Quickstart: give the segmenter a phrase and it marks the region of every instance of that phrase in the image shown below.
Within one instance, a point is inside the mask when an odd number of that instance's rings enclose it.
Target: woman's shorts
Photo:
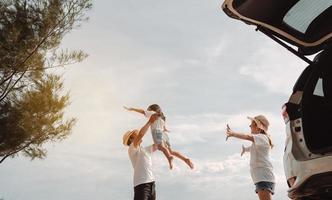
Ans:
[[[152,132],[152,134],[153,140],[155,144],[159,145],[163,143],[163,132],[159,130],[156,130]]]
[[[274,192],[275,186],[275,183],[272,182],[262,181],[263,182],[259,182],[255,183],[256,188],[255,191],[257,194],[259,190],[264,190],[269,191],[273,196]]]

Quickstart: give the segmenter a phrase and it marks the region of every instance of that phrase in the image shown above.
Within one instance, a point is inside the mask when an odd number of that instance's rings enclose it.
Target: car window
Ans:
[[[326,48],[326,45],[332,45],[332,25],[331,21],[332,17],[332,0],[252,0],[225,0],[222,8],[226,14],[235,19],[240,20],[248,24],[257,26],[257,28],[266,34],[272,35],[277,38],[285,41],[298,47],[298,52],[304,55],[312,55]]]
[[[332,6],[332,0],[300,0],[287,12],[283,20],[286,24],[298,31],[304,34],[307,30],[309,26],[317,17],[331,6]]]
[[[315,88],[313,92],[313,95],[322,97],[324,98],[323,83],[323,79],[321,78],[320,77],[317,81]]]

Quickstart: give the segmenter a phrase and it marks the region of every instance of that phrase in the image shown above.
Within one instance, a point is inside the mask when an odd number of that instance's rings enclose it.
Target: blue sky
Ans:
[[[65,81],[66,90],[70,91],[71,103],[67,110],[67,115],[78,118],[78,122],[71,136],[61,143],[47,144],[48,154],[47,159],[31,161],[21,156],[6,160],[1,166],[0,197],[10,200],[23,200],[66,199],[70,200],[107,199],[127,200],[133,198],[132,177],[133,173],[126,149],[121,142],[123,133],[127,130],[141,127],[146,121],[141,115],[124,111],[122,105],[144,108],[153,103],[161,105],[166,115],[173,148],[191,157],[196,168],[190,171],[185,164],[177,160],[172,171],[168,169],[167,162],[160,152],[155,153],[153,160],[156,179],[158,200],[180,199],[209,200],[257,199],[249,172],[249,156],[240,157],[241,145],[248,143],[232,139],[226,143],[224,133],[227,122],[236,131],[249,132],[249,122],[246,117],[265,113],[271,123],[270,132],[276,146],[271,153],[277,182],[275,199],[282,200],[286,198],[287,187],[282,166],[282,158],[285,135],[285,129],[281,115],[281,107],[288,99],[294,83],[306,64],[296,57],[260,33],[255,31],[253,27],[227,17],[220,9],[222,1],[174,0],[164,1],[152,0],[97,0],[89,14],[90,20],[64,38],[62,46],[69,49],[82,49],[90,55],[84,62],[56,71],[62,74]],[[151,136],[148,132],[142,145],[152,144]]]

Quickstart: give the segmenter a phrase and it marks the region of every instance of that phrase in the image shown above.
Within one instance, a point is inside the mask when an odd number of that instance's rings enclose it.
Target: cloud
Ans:
[[[226,157],[226,159],[221,161],[201,160],[197,165],[196,173],[202,175],[207,174],[211,175],[211,178],[216,175],[223,173],[223,176],[232,176],[235,174],[248,167],[248,157],[246,156],[242,157],[241,158],[239,153],[237,153]]]
[[[300,74],[307,65],[306,63],[299,58],[296,59],[296,56],[281,47],[276,47],[270,44],[267,44],[258,48],[254,53],[253,56],[248,59],[248,62],[239,68],[239,74],[250,77],[254,80],[263,85],[270,91],[278,93],[285,94],[289,95],[294,84]]]

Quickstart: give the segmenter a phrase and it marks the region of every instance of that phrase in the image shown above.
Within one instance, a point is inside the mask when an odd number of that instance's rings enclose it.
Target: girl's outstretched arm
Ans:
[[[237,133],[230,129],[230,128],[227,124],[226,135],[226,141],[229,137],[233,137],[245,140],[248,140],[254,142],[254,139],[252,135],[247,134]]]
[[[143,114],[144,115],[145,115],[145,111],[143,109],[128,107],[124,106],[122,107],[128,111],[132,111]]]

